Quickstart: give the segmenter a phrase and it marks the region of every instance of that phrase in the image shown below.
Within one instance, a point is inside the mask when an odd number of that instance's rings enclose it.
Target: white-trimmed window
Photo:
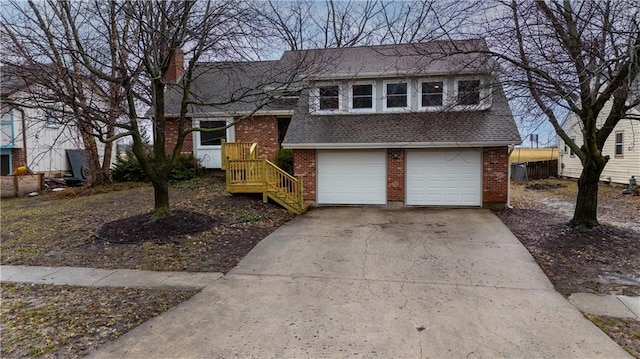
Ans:
[[[615,133],[615,156],[618,157],[622,157],[623,155],[624,149],[624,133],[621,131]]]
[[[227,140],[227,129],[225,128],[227,125],[227,120],[199,120],[199,127],[203,129],[218,129],[213,131],[199,131],[199,140],[198,147],[207,146],[221,146],[221,139]]]
[[[456,81],[457,89],[457,106],[480,106],[482,101],[481,94],[482,94],[481,90],[482,82],[480,79],[462,79]]]
[[[45,126],[51,128],[58,128],[61,124],[61,122],[57,117],[54,111],[52,110],[45,110],[44,112],[45,122]]]
[[[384,110],[409,110],[411,106],[410,102],[411,98],[410,93],[411,95],[410,83],[407,81],[384,81]]]
[[[445,81],[440,81],[424,80],[420,82],[420,91],[419,95],[420,101],[420,107],[424,109],[438,109],[443,107],[446,101]]]
[[[321,111],[332,111],[339,110],[340,106],[340,89],[339,85],[329,85],[325,86],[318,86],[318,105],[317,109]]]
[[[570,146],[569,149],[569,153],[570,157],[575,157],[575,154],[572,148]],[[570,138],[570,140],[574,143],[576,142],[576,138],[574,137]]]
[[[375,84],[370,82],[366,83],[356,83],[351,84],[350,95],[350,109],[356,112],[361,111],[373,111],[375,108]]]

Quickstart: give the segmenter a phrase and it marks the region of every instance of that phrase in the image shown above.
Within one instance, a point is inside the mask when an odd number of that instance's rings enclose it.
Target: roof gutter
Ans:
[[[377,143],[298,143],[294,144],[288,143],[283,143],[281,147],[292,149],[369,149],[392,148],[475,148],[488,147],[511,146],[522,142],[508,141],[491,141],[489,142],[399,142]]]
[[[394,73],[386,72],[365,72],[324,75],[309,75],[305,78],[310,81],[333,80],[353,80],[367,78],[395,78],[402,77],[400,78],[415,77],[439,77],[456,75],[459,76],[469,75],[486,76],[492,76],[492,72],[488,69],[484,71],[479,71],[476,69],[467,71],[464,70],[460,71],[449,71],[419,72],[414,73],[408,72],[398,72]]]
[[[230,113],[231,112],[208,112],[194,113],[190,112],[184,115],[189,118],[207,118],[224,117],[224,118],[240,116],[250,114],[253,116],[262,116],[266,115],[281,116],[292,116],[294,112],[293,110],[274,110],[270,111],[258,111],[254,112],[250,111]],[[168,113],[164,115],[166,118],[179,117],[181,114],[172,113]]]

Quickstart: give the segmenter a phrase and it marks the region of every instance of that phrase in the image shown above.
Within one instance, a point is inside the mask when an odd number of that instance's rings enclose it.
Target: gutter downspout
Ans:
[[[512,209],[513,208],[510,203],[511,187],[511,155],[512,153],[515,149],[515,145],[511,145],[510,147],[509,145],[508,158],[508,182],[507,199],[507,203],[506,205],[508,209]]]

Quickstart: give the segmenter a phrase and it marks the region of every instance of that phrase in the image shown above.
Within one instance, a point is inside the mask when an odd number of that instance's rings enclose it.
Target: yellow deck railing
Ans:
[[[265,159],[257,159],[257,143],[226,143],[222,142],[223,167],[226,171],[226,190],[231,193],[262,193],[264,202],[270,198],[284,207],[296,213],[303,213],[307,208],[304,203],[302,177],[296,177],[292,176],[271,162]]]
[[[257,147],[258,147],[256,142],[234,142],[228,143],[223,140],[222,139],[221,144],[222,170],[228,169],[226,167],[228,160],[254,160],[258,159],[258,152]]]

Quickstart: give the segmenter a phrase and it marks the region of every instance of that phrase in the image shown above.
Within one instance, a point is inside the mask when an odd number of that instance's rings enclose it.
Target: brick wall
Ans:
[[[275,159],[275,154],[278,148],[278,141],[277,120],[275,116],[255,116],[239,122],[235,125],[235,133],[236,141],[243,142],[252,142],[257,140],[259,147],[258,152],[260,158],[266,158],[271,161]]]
[[[177,143],[178,133],[178,119],[167,119],[165,129],[166,133],[165,138],[165,152],[168,154],[172,153]],[[185,138],[183,144],[181,153],[186,154],[193,154],[193,133],[189,133]],[[192,122],[190,118],[185,121],[185,129],[188,129],[192,127]]]
[[[181,77],[184,71],[184,54],[181,49],[177,49],[174,53],[170,61],[170,64],[166,71],[165,76],[165,81],[168,83],[174,83],[177,79]]]
[[[316,150],[294,150],[294,174],[297,176],[303,176],[303,194],[304,200],[311,201],[316,201]]]
[[[487,206],[491,206],[491,204],[506,204],[507,200],[509,180],[508,179],[508,147],[485,147],[483,150],[483,203]]]
[[[24,149],[20,148],[15,148],[11,150],[11,161],[12,171],[15,171],[18,167],[28,165],[25,157],[25,153]]]
[[[406,151],[403,149],[387,149],[387,201],[405,201],[405,157]]]

